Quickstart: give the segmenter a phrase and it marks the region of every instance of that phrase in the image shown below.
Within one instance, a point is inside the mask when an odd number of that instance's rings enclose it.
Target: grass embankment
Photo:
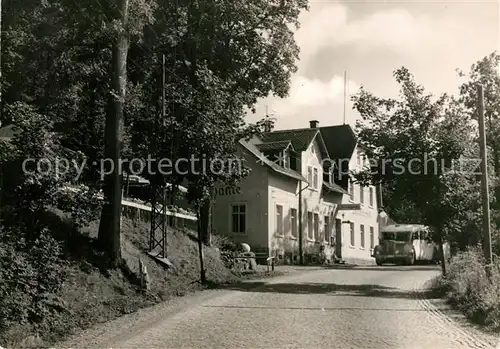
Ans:
[[[64,279],[60,289],[52,296],[58,300],[59,307],[56,311],[46,314],[42,321],[33,324],[28,321],[22,324],[12,326],[0,334],[0,346],[11,348],[40,348],[61,340],[69,335],[92,326],[178,296],[182,296],[205,287],[198,283],[200,272],[197,242],[194,233],[170,229],[168,236],[168,257],[174,267],[167,270],[146,254],[149,244],[149,224],[124,219],[122,230],[122,256],[128,267],[123,270],[106,270],[100,261],[101,257],[93,247],[99,222],[92,222],[89,227],[80,232],[77,238],[73,235],[71,247],[67,247],[57,266],[62,272]],[[215,247],[204,247],[206,277],[214,284],[219,284],[237,282],[243,276],[226,268]],[[139,258],[146,265],[150,278],[150,292],[142,292],[133,277],[139,269]],[[128,273],[131,268],[132,274]]]
[[[500,261],[496,261],[493,266],[491,280],[488,280],[484,266],[485,264],[482,252],[476,248],[472,248],[467,251],[462,252],[452,258],[447,271],[447,275],[439,277],[436,281],[435,288],[451,305],[460,310],[472,321],[498,333],[500,329]]]

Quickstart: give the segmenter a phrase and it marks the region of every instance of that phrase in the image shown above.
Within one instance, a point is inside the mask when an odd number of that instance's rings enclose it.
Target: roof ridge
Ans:
[[[265,132],[265,134],[279,133],[297,131],[319,131],[319,128],[296,128],[294,129],[290,129],[278,130],[274,130],[270,132]]]
[[[290,140],[282,140],[278,141],[264,141],[258,145],[261,145],[273,143],[285,143],[285,142],[289,143],[292,141]]]

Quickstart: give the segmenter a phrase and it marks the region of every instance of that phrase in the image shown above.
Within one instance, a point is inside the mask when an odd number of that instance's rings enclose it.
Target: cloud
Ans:
[[[446,48],[453,48],[456,44],[456,38],[460,37],[461,42],[467,41],[466,38],[472,38],[471,28],[451,16],[438,18],[425,14],[416,15],[404,8],[393,8],[379,11],[351,20],[347,7],[338,3],[312,3],[310,12],[301,13],[301,20],[302,26],[296,31],[295,38],[301,50],[301,65],[306,64],[308,60],[323,49],[345,45],[353,45],[356,49],[366,52],[374,48],[383,48],[406,55],[411,55],[429,50],[438,50],[445,53]]]
[[[395,7],[382,7],[376,10],[372,5],[370,11],[359,5],[356,11],[338,2],[312,2],[310,11],[302,13],[300,17],[301,27],[295,32],[295,38],[301,50],[298,73],[293,77],[288,99],[268,97],[257,104],[257,114],[249,116],[248,121],[254,121],[264,116],[266,107],[278,117],[277,128],[307,127],[308,119],[316,119],[325,124],[342,123],[344,107],[344,77],[339,75],[346,67],[339,67],[333,71],[316,64],[315,58],[325,52],[335,52],[339,55],[356,55],[367,58],[366,64],[355,73],[364,77],[364,81],[349,81],[347,90],[346,121],[352,124],[358,118],[354,112],[348,96],[358,90],[360,84],[365,84],[375,94],[387,97],[397,92],[391,73],[386,68],[387,79],[381,79],[380,75],[368,73],[383,66],[382,61],[390,60],[394,70],[404,64],[414,71],[421,70],[417,80],[422,82],[427,87],[441,89],[454,86],[456,78],[454,70],[458,60],[469,60],[470,50],[478,41],[473,25],[446,11],[436,16],[432,11],[414,13],[394,3]],[[305,75],[306,71],[310,72],[315,71],[315,76],[321,76],[320,80]],[[323,71],[328,69],[331,75],[326,77]],[[436,80],[436,74],[442,77]],[[444,70],[449,66],[449,72]]]
[[[280,129],[289,127],[293,128],[308,127],[304,122],[305,117],[314,119],[329,124],[343,121],[332,118],[338,117],[342,117],[344,106],[344,76],[334,75],[329,81],[324,82],[317,79],[310,79],[299,75],[294,77],[289,93],[289,97],[285,99],[270,97],[260,102],[256,109],[256,114],[249,114],[249,121],[255,121],[263,117],[266,113],[266,106],[268,114],[277,118],[277,122],[276,127]],[[351,112],[352,105],[348,96],[358,90],[360,86],[355,82],[347,79],[346,88],[346,107],[347,113],[346,122],[353,124],[356,119],[355,114]]]
[[[333,103],[343,103],[344,99],[344,77],[335,75],[327,82],[320,81],[319,79],[309,79],[303,76],[297,76],[293,78],[288,99],[276,99],[271,102],[271,106],[278,114],[283,115],[289,114],[295,110],[305,108],[323,106]],[[360,88],[358,84],[352,81],[348,81],[346,85],[346,92],[353,92]]]

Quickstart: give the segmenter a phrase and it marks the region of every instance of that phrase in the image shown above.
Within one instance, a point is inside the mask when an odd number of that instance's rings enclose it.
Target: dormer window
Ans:
[[[292,151],[290,151],[288,155],[289,163],[289,168],[295,171],[297,171],[299,168],[299,159],[297,155],[297,154]]]
[[[284,150],[280,152],[279,153],[278,157],[279,161],[279,166],[281,166],[285,168],[290,168],[290,159],[288,150]]]

